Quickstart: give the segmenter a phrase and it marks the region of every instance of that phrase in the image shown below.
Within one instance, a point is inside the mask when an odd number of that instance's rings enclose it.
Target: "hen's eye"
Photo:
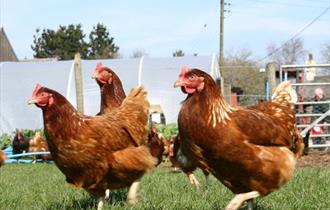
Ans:
[[[109,74],[109,72],[105,71],[103,71],[102,75],[104,76],[108,76]]]
[[[195,76],[193,75],[188,78],[191,80],[195,79]]]

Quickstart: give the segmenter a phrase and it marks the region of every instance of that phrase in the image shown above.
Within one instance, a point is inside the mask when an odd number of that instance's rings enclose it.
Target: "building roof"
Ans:
[[[3,27],[1,27],[0,30],[0,62],[7,61],[18,61],[18,59],[13,49],[5,32]]]

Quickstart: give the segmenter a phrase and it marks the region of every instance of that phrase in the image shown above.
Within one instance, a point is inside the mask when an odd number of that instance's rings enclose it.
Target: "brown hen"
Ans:
[[[113,70],[109,68],[104,66],[100,61],[96,67],[92,78],[96,79],[97,82],[100,88],[101,96],[101,102],[99,115],[105,114],[110,112],[114,109],[118,108],[126,97],[121,81],[117,74]],[[158,164],[160,164],[162,160],[162,154],[164,150],[164,144],[161,140],[159,136],[155,127],[151,127],[148,133],[148,144],[152,148],[152,153],[158,155]],[[140,145],[143,145],[147,142],[143,141],[141,142],[136,142]]]
[[[0,150],[0,167],[4,165],[5,165],[5,161],[7,158],[4,152]]]
[[[293,103],[295,96],[296,98],[295,92],[292,92],[290,82],[286,81],[278,85],[275,90],[271,100],[267,101],[251,106],[247,107],[248,109],[257,110],[269,115],[273,115],[277,121],[277,122],[287,126],[294,134],[292,134],[292,139],[276,139],[279,141],[275,143],[273,139],[269,139],[268,145],[280,145],[285,146],[290,149],[298,159],[303,155],[304,145],[303,140],[296,126],[295,121],[295,117],[291,114],[294,110]],[[176,158],[178,163],[182,169],[187,175],[192,185],[195,185],[198,189],[199,183],[196,177],[194,176],[193,171],[196,170],[196,166],[192,165],[183,155],[180,149],[179,137],[175,139],[177,143],[175,143],[176,149]],[[206,179],[206,183],[208,186],[208,171],[203,170]],[[285,117],[277,117],[281,113]],[[277,112],[273,110],[282,110]],[[258,139],[253,140],[258,142]]]
[[[65,97],[53,90],[37,85],[29,101],[42,109],[46,139],[52,156],[57,166],[66,177],[67,182],[79,188],[81,187],[99,198],[98,209],[102,209],[104,199],[109,197],[110,190],[132,186],[129,191],[128,196],[128,200],[131,204],[137,202],[136,192],[139,179],[145,174],[147,170],[152,169],[157,163],[157,159],[153,157],[148,146],[138,146],[139,142],[146,141],[147,135],[147,125],[149,104],[146,98],[147,93],[143,88],[139,87],[133,89],[125,99],[120,107],[100,116],[87,116],[80,113],[69,103]]]
[[[35,135],[30,141],[29,152],[47,152],[49,151],[47,143],[48,142],[44,139],[39,131],[38,130],[35,134]],[[36,159],[41,159],[47,161],[52,159],[51,155],[47,154],[43,154],[45,155],[37,155]]]
[[[281,109],[273,109],[271,115],[254,109],[245,109],[238,107],[231,107],[223,98],[214,80],[206,73],[200,70],[196,69],[189,70],[184,68],[175,84],[176,87],[181,87],[183,92],[188,95],[186,99],[182,104],[178,119],[179,133],[181,141],[181,148],[182,152],[192,164],[211,173],[234,193],[237,194],[226,207],[227,210],[231,210],[238,209],[244,201],[249,201],[259,196],[264,196],[278,189],[290,179],[294,171],[295,165],[295,156],[287,147],[287,142],[291,142],[295,135],[294,128],[294,123],[282,124],[279,122],[294,120],[294,114],[293,110],[283,114]]]
[[[126,98],[126,95],[123,89],[122,83],[120,79],[115,72],[111,69],[102,65],[102,63],[98,63],[96,67],[92,78],[96,79],[97,82],[100,88],[101,96],[101,103],[100,112],[97,114],[100,115],[109,112],[114,109],[120,106],[125,98]]]

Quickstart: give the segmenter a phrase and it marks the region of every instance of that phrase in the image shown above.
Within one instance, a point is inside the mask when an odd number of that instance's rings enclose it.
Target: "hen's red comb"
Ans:
[[[35,88],[32,94],[32,97],[36,97],[36,96],[38,92],[42,87],[39,83],[37,83]]]
[[[103,66],[102,62],[98,62],[95,69],[95,72],[100,72],[103,67]]]
[[[189,66],[187,65],[185,65],[181,70],[181,71],[180,75],[184,76],[189,70]]]

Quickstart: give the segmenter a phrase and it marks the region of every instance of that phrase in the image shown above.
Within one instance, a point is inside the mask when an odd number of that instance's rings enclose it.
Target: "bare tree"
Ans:
[[[224,69],[224,79],[225,83],[231,84],[232,89],[234,88],[239,89],[243,91],[243,95],[249,95],[243,99],[243,97],[240,97],[241,103],[242,104],[249,104],[254,103],[257,99],[261,99],[264,94],[264,83],[265,75],[259,71],[260,67],[257,62],[257,59],[253,58],[253,55],[251,51],[246,49],[242,49],[237,52],[226,53]],[[242,103],[242,100],[248,100],[245,102]]]
[[[267,51],[270,56],[270,62],[275,62],[280,65],[287,64],[296,64],[305,60],[306,51],[304,50],[304,46],[303,39],[299,38],[295,38],[297,39],[292,39],[281,46],[277,47],[275,43],[270,43],[267,47]]]
[[[322,59],[323,62],[326,63],[330,63],[330,43],[328,43],[324,45],[321,51]]]

